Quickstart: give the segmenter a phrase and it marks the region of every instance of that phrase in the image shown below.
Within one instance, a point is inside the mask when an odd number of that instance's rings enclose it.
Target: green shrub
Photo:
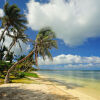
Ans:
[[[24,78],[25,76],[37,78],[39,77],[36,73],[24,72],[14,72],[12,73],[15,77],[20,78]]]
[[[13,65],[9,62],[7,62],[0,60],[0,75],[4,75],[5,76],[6,75],[6,71],[8,71],[8,69]]]
[[[24,72],[20,72],[22,73],[17,73],[16,72],[15,77],[20,78],[24,78],[25,76]]]
[[[38,78],[38,75],[35,73],[24,72],[25,76],[34,77],[34,78]]]

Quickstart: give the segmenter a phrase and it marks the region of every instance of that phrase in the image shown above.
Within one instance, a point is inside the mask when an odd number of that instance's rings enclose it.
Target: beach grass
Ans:
[[[25,75],[23,78],[13,76],[15,75],[10,75],[11,83],[22,83],[29,84],[36,83],[35,80],[32,80],[29,78],[28,77],[38,78],[39,76],[35,73],[25,72],[17,72],[21,74],[22,73]],[[3,84],[4,84],[4,80],[5,76],[3,75],[1,75],[0,78],[0,85]]]
[[[28,78],[23,78],[19,79],[14,79],[10,82],[15,83],[21,83],[30,84],[35,83],[35,80],[31,80]]]
[[[37,78],[39,77],[36,73],[24,72],[20,72],[18,73],[23,73],[25,76]]]

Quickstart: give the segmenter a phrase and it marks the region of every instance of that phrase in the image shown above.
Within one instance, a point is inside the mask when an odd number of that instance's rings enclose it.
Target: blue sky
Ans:
[[[99,31],[100,24],[100,20],[98,19],[99,13],[96,18],[93,16],[94,12],[96,14],[96,10],[94,11],[92,8],[97,6],[98,7],[97,3],[100,3],[99,0],[96,0],[98,2],[96,3],[95,4],[94,2],[95,0],[89,0],[87,4],[86,6],[88,10],[89,9],[90,9],[90,13],[89,14],[87,10],[85,14],[82,9],[85,7],[83,5],[81,1],[77,0],[76,2],[72,2],[72,7],[68,6],[65,5],[66,1],[64,0],[59,0],[59,2],[56,0],[52,1],[54,0],[48,1],[50,0],[38,0],[31,2],[31,0],[9,0],[9,3],[12,4],[17,4],[19,8],[20,8],[22,12],[20,13],[27,13],[27,17],[28,21],[30,17],[31,16],[35,15],[34,16],[38,17],[33,19],[34,20],[36,19],[36,21],[31,23],[29,20],[29,24],[30,22],[29,27],[27,31],[26,32],[30,38],[34,40],[39,29],[43,26],[47,25],[51,27],[53,27],[57,34],[58,48],[60,49],[52,49],[51,52],[54,58],[55,57],[61,55],[76,55],[82,57],[91,57],[95,56],[96,57],[100,57],[100,29]],[[56,25],[61,23],[62,25],[66,26],[63,30],[65,29],[66,30],[62,32],[62,30],[58,29],[60,26],[58,25],[57,27],[52,24],[52,20],[56,22],[53,23],[58,23],[54,25]],[[49,12],[49,14],[47,15],[52,16],[49,18],[48,16],[48,20],[45,21],[45,20],[41,17],[45,17],[45,11]],[[80,24],[78,26],[78,24],[74,26],[74,23],[71,24],[72,20],[76,22],[77,18],[78,19]],[[49,9],[49,6],[53,7],[54,4],[55,8],[55,12],[57,12],[57,14],[52,13],[52,9],[53,8]],[[0,8],[2,9],[5,0],[0,0]],[[73,8],[74,7],[77,7],[78,10],[76,11],[75,9],[75,13],[80,16],[77,16],[72,13],[74,11]],[[60,14],[62,19],[61,19],[58,16],[57,18],[54,16],[59,15],[60,12]],[[96,68],[95,66],[93,69],[99,69],[99,63]],[[92,23],[88,22],[88,20],[91,19],[90,21],[94,19],[94,20]],[[44,10],[41,8],[46,7],[47,9],[46,11]],[[59,7],[59,3],[65,7]],[[72,17],[72,19],[67,19],[68,16]],[[63,9],[64,11],[62,14],[61,11],[59,11]],[[90,6],[88,7],[88,3],[89,3],[92,5]],[[80,13],[80,9],[83,11],[83,13]],[[58,65],[59,66],[63,65],[64,66],[63,62],[62,64]],[[32,2],[34,7],[32,9]],[[91,67],[88,67],[91,69],[95,64]],[[31,14],[29,14],[29,11],[31,11]],[[44,23],[43,25],[39,25],[42,23]],[[83,7],[83,8],[81,8],[81,4]],[[51,22],[47,21],[49,20],[51,20]],[[71,34],[66,34],[69,32]],[[40,13],[40,18],[38,18],[39,16]],[[32,15],[32,11],[34,11],[33,13]],[[44,21],[40,21],[40,20],[44,20]],[[94,27],[92,24],[94,23]],[[67,63],[64,65],[68,65]],[[49,67],[52,65],[48,65]],[[85,3],[86,0],[83,2]],[[46,6],[42,6],[45,5],[46,3]],[[75,65],[75,62],[74,64],[71,65]],[[38,2],[38,4],[35,3]],[[93,2],[94,4],[93,3],[93,7],[92,4]],[[57,22],[56,19],[57,19],[58,19]],[[60,22],[58,22],[59,20],[60,20]],[[69,24],[65,24],[67,23],[69,23]],[[37,24],[37,26],[34,25]],[[36,11],[37,13],[34,12]],[[43,11],[42,13],[40,12]],[[68,12],[70,13],[65,13]],[[88,16],[85,15],[87,14]],[[43,13],[44,11],[44,15]],[[81,16],[82,14],[82,18]],[[93,22],[95,21],[95,23]],[[85,26],[86,24],[86,28]],[[47,66],[46,64],[45,66]],[[54,66],[56,66],[55,64]],[[74,4],[75,3],[75,6]],[[38,8],[35,8],[36,7]],[[71,8],[71,11],[70,9]],[[40,10],[37,10],[38,9]],[[96,19],[96,22],[95,20]],[[65,22],[66,20],[66,23]],[[81,26],[82,25],[84,26]],[[42,66],[43,68],[43,65]]]

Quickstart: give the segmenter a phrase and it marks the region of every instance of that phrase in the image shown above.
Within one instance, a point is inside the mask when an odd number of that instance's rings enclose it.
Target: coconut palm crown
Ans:
[[[36,38],[35,43],[35,47],[34,45],[35,51],[35,57],[36,65],[38,65],[37,59],[38,55],[42,56],[45,61],[45,58],[46,56],[52,60],[52,56],[49,50],[53,48],[57,48],[57,43],[55,39],[55,33],[50,29],[52,28],[47,27],[46,28],[42,28],[39,32]]]
[[[0,42],[2,40],[6,31],[8,32],[9,30],[9,28],[14,28],[18,31],[21,32],[23,32],[21,31],[26,29],[25,23],[26,25],[27,22],[25,18],[25,15],[21,14],[20,13],[20,9],[16,6],[18,5],[14,4],[10,6],[8,2],[4,5],[4,16],[1,18],[0,18],[2,22],[2,26],[0,27],[4,28],[4,32],[3,30],[2,34],[0,38]]]

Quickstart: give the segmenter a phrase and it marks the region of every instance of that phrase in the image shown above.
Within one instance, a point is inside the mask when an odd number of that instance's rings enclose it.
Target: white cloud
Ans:
[[[86,64],[72,64],[64,65],[63,69],[64,68],[69,68],[67,67],[76,68],[82,68],[87,67],[85,68],[90,67],[94,67],[94,64],[90,63]]]
[[[2,9],[0,9],[0,17],[3,17],[4,14]]]
[[[27,15],[26,13],[27,17],[29,23],[28,26],[32,28],[34,30],[38,30],[43,27],[48,26],[52,27],[52,28],[56,33],[57,37],[64,40],[65,43],[71,46],[83,44],[82,43],[85,41],[89,38],[97,37],[100,36],[100,10],[99,12],[100,6],[100,0],[69,0],[69,2],[66,2],[66,0],[50,0],[50,2],[45,4],[37,2],[35,0],[30,0],[27,4],[28,12]]]
[[[22,49],[22,53],[18,45],[18,43],[14,44],[16,45],[14,46],[13,47],[11,50],[13,53],[13,50],[15,55],[18,55],[22,54],[27,53],[30,48],[30,45],[26,44],[21,41],[20,42]],[[4,44],[8,49],[10,45],[12,41],[12,39],[10,37],[6,36],[5,35],[5,40]],[[0,31],[0,35],[3,30],[2,28]],[[2,44],[2,43],[1,42],[1,44]]]
[[[39,58],[38,57],[39,65],[63,65],[61,64],[65,65],[64,64],[66,65],[67,63],[67,66],[73,66],[71,65],[78,66],[92,66],[94,64],[100,64],[100,57],[94,57],[96,56],[92,57],[83,57],[76,55],[70,55],[72,54],[65,55],[63,54],[55,57],[53,57],[53,61],[50,61],[47,57],[45,61],[40,57]]]

